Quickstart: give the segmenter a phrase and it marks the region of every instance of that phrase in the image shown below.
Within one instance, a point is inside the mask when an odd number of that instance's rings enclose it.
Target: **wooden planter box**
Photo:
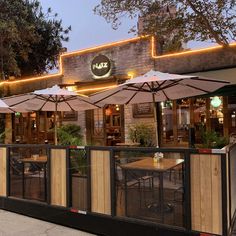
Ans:
[[[85,176],[77,174],[72,174],[72,208],[73,208],[80,210],[85,211],[87,210],[87,176]]]
[[[222,235],[222,196],[221,161],[222,155],[209,153],[211,154],[190,154],[190,161],[191,169],[190,173],[191,181],[191,216],[192,230],[210,233],[215,234]]]

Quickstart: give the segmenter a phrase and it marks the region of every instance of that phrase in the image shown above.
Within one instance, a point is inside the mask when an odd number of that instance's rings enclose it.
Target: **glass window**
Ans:
[[[195,143],[202,143],[201,136],[202,132],[206,131],[206,99],[202,98],[195,98],[197,99],[193,99],[193,117],[195,133]]]
[[[163,144],[167,144],[174,143],[173,125],[173,104],[171,101],[161,102],[162,118],[162,142]]]
[[[188,139],[189,133],[188,131],[190,123],[190,100],[188,99],[182,99],[177,101],[177,139],[179,144],[188,144]]]
[[[120,105],[108,105],[105,109],[105,116],[106,124],[105,128],[106,132],[106,144],[109,146],[117,145],[115,144],[121,142],[121,109]]]
[[[210,98],[210,126],[212,131],[215,131],[223,136],[223,117],[224,119],[223,112],[223,97],[215,96]]]
[[[103,135],[103,109],[95,109],[94,112],[94,135],[99,136]]]
[[[228,99],[228,115],[229,113],[228,119],[229,135],[233,135],[232,134],[236,135],[236,96],[230,96]]]

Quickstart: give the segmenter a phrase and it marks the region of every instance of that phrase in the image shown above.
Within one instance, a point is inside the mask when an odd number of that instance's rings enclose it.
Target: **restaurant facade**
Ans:
[[[190,148],[189,136],[194,134],[195,143],[201,144],[201,129],[208,131],[213,130],[226,137],[233,137],[236,130],[235,114],[236,110],[235,88],[236,78],[236,47],[235,43],[224,49],[220,46],[159,56],[156,52],[155,40],[151,37],[138,37],[60,55],[60,69],[57,74],[0,82],[2,95],[6,96],[28,92],[49,87],[58,84],[62,87],[87,95],[113,87],[133,77],[143,74],[152,69],[170,73],[198,75],[211,78],[230,81],[232,84],[210,95],[165,102],[157,104],[158,132],[160,148],[118,145],[130,143],[129,128],[141,123],[146,127],[153,127],[154,117],[152,103],[119,106],[115,104],[107,105],[103,108],[84,112],[70,112],[60,113],[59,124],[74,123],[81,126],[86,146],[68,146],[52,145],[53,141],[54,114],[50,112],[38,112],[9,114],[5,116],[6,136],[7,144],[0,145],[0,208],[12,211],[86,231],[99,235],[149,235],[153,236],[212,235],[229,236],[233,230],[236,214],[236,157],[236,144],[229,145],[223,149],[214,149]],[[154,135],[149,145],[155,145],[156,141]],[[44,144],[45,140],[49,140],[49,145]],[[194,129],[193,133],[188,131]]]
[[[120,41],[60,55],[60,70],[58,74],[2,83],[3,93],[6,96],[48,87],[57,84],[70,90],[87,95],[114,87],[128,79],[141,75],[152,69],[170,73],[195,75],[209,78],[229,81],[233,84],[213,94],[207,96],[163,102],[157,105],[159,145],[164,147],[175,146],[181,146],[185,147],[189,145],[189,130],[194,128],[194,139],[196,143],[201,143],[201,131],[215,131],[221,135],[229,138],[236,133],[236,101],[234,85],[236,81],[236,59],[235,55],[236,45],[231,45],[227,48],[215,47],[210,48],[158,56],[156,52],[156,45],[154,37],[138,37],[131,39]],[[119,105],[115,104],[104,106],[103,108],[84,112],[68,112],[60,113],[60,123],[74,123],[80,125],[85,138],[84,142],[91,145],[97,145],[114,146],[118,143],[127,143],[137,140],[130,140],[129,129],[137,124],[144,124],[153,129],[154,122],[153,105],[148,103],[129,105]],[[53,112],[37,112],[35,113],[9,115],[8,128],[12,128],[13,132],[8,141],[27,143],[43,143],[46,139],[53,144],[53,134],[49,130],[53,127],[54,117]],[[153,142],[148,145],[156,144],[154,131],[151,138]]]

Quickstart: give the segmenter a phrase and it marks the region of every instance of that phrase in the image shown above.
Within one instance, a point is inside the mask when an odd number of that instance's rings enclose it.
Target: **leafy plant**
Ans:
[[[5,131],[1,133],[0,134],[0,143],[4,143],[5,138],[6,134]]]
[[[184,0],[157,0],[153,1],[147,0],[138,1],[134,0],[119,0],[115,1],[105,0],[101,0],[98,5],[94,9],[95,13],[105,18],[107,22],[112,24],[112,27],[116,29],[120,26],[122,18],[127,17],[132,19],[140,15],[144,19],[143,30],[143,34],[156,35],[158,39],[161,48],[165,49],[165,43],[172,43],[169,45],[172,50],[174,45],[175,50],[181,49],[179,42],[186,42],[192,40],[205,41],[209,40],[225,46],[228,45],[231,40],[235,40],[236,34],[235,29],[236,23],[235,18],[236,2],[231,0],[214,0],[208,1]],[[135,29],[131,29],[132,32]]]
[[[78,146],[83,145],[83,137],[81,133],[81,127],[77,125],[73,124],[66,124],[68,125],[64,125],[59,128],[58,127],[58,132],[59,144],[62,145]],[[84,153],[84,150],[72,149],[70,151],[70,159],[71,169],[72,173],[78,173],[81,175],[86,175],[87,165],[86,157]]]
[[[228,142],[227,138],[219,135],[217,132],[213,131],[206,131],[201,133],[201,137],[203,142],[203,147],[206,148],[223,148]]]
[[[38,74],[42,74],[49,71],[57,66],[58,62],[58,54],[63,50],[62,43],[64,41],[68,41],[68,34],[72,27],[64,28],[62,22],[58,17],[56,13],[55,15],[50,8],[46,11],[43,10],[40,1],[36,0],[0,0],[0,7],[1,11],[0,18],[0,75],[1,79],[6,79],[12,76],[26,76]]]
[[[128,132],[129,139],[133,141],[131,142],[136,142],[141,144],[139,145],[146,147],[155,145],[153,144],[153,140],[154,132],[153,134],[154,127],[151,125],[143,123],[138,123],[134,125],[129,127]]]
[[[62,145],[82,145],[83,141],[82,140],[81,127],[77,125],[73,124],[67,124],[58,128],[58,132],[59,144]]]
[[[0,133],[0,143],[5,143],[5,139],[6,135],[10,133],[11,131],[11,129],[8,129],[4,130],[4,131]]]

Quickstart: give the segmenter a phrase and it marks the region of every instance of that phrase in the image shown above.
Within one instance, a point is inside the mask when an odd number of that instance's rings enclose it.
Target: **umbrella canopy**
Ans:
[[[141,76],[131,79],[120,85],[115,88],[91,95],[91,99],[97,103],[101,102],[105,104],[133,104],[138,103],[153,102],[157,102],[169,100],[176,100],[181,98],[190,97],[201,95],[212,92],[230,83],[229,82],[194,76],[186,75],[181,75],[165,73],[160,72],[152,70]]]
[[[27,112],[30,110],[22,109],[18,109],[15,107],[9,107],[4,101],[0,99],[0,113],[8,113],[23,112]]]
[[[37,111],[81,111],[100,107],[97,105],[93,105],[89,98],[87,96],[79,95],[77,93],[63,89],[56,85],[51,88],[44,89],[35,91],[31,93],[24,94],[6,97],[2,100],[11,107],[13,106],[19,109],[27,109]]]
[[[0,113],[14,113],[15,111],[9,107],[6,103],[1,100],[0,101]]]
[[[53,86],[53,87],[45,89],[35,91],[31,93],[18,95],[4,98],[4,102],[11,107],[12,106],[18,109],[22,109],[22,108],[31,110],[36,111],[55,111],[56,114],[58,110],[59,111],[82,111],[91,109],[100,108],[98,105],[93,105],[89,98],[87,96],[79,95],[76,93],[65,89],[61,89],[58,85]],[[57,121],[55,120],[55,144],[57,144]],[[57,117],[55,114],[55,119]]]
[[[141,76],[128,80],[124,83],[112,89],[97,93],[91,96],[91,99],[97,104],[131,104],[140,103],[153,102],[154,106],[155,125],[157,121],[156,116],[156,109],[155,102],[159,102],[169,100],[175,100],[183,98],[196,96],[201,95],[212,92],[230,83],[229,82],[194,76],[187,75],[183,75],[164,73],[157,71],[152,70]],[[157,130],[156,127],[156,136],[158,140]]]

